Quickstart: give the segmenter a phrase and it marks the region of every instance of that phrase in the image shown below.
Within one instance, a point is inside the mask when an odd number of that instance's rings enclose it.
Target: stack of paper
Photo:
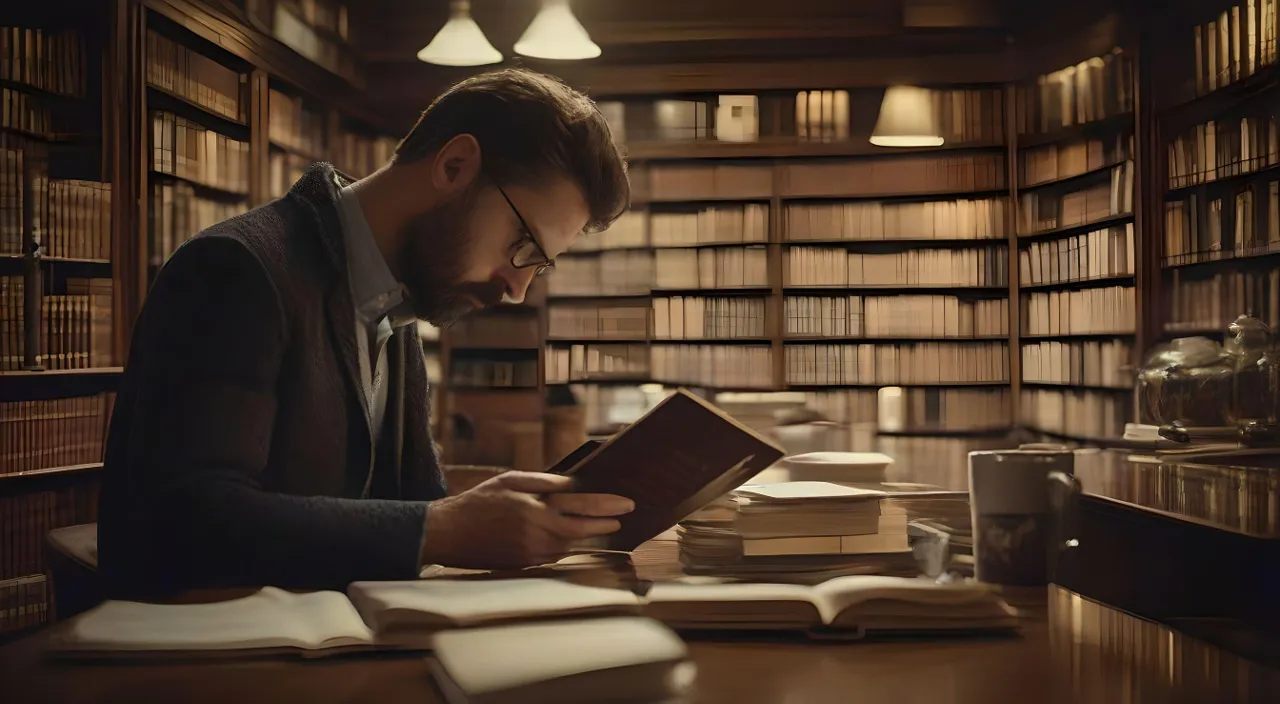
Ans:
[[[689,574],[777,581],[817,582],[834,576],[853,574],[891,574],[916,575],[918,571],[908,540],[906,511],[895,505],[887,492],[821,482],[798,482],[747,485],[682,521],[678,529],[681,562]]]

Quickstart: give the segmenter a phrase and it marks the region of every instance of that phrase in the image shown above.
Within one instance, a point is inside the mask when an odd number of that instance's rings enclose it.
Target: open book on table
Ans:
[[[852,635],[883,630],[1002,630],[1017,626],[1016,613],[988,588],[970,584],[940,585],[917,579],[855,576],[835,579],[814,587],[778,584],[657,584],[644,596],[626,590],[585,586],[543,578],[484,581],[435,579],[410,582],[353,583],[346,594],[334,591],[292,593],[269,586],[245,598],[207,604],[147,604],[110,600],[59,625],[51,642],[52,653],[65,656],[117,658],[165,656],[243,656],[287,654],[315,657],[365,650],[431,650],[437,633],[518,623],[647,616],[681,629],[754,629],[837,630]]]

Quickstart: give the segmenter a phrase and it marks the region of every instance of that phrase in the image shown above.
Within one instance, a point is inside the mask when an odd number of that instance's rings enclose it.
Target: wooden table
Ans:
[[[699,670],[695,702],[709,704],[817,704],[835,702],[910,704],[1051,704],[1153,704],[1235,702],[1280,703],[1280,671],[1262,668],[1220,650],[1053,587],[1030,600],[1028,624],[1020,637],[833,643],[816,643],[794,638],[739,637],[718,641],[690,635],[690,648]],[[440,701],[421,656],[386,656],[316,660],[227,661],[192,664],[79,665],[46,661],[41,657],[43,633],[0,647],[0,702],[359,702],[427,704]],[[670,573],[670,545],[656,541],[637,554],[637,576],[648,579]],[[599,583],[613,579],[578,572],[574,579]]]

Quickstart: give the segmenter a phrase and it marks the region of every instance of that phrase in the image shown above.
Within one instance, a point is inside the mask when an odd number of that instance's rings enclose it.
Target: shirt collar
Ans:
[[[377,245],[354,190],[349,186],[335,181],[340,217],[343,231],[351,293],[356,310],[367,322],[376,323],[386,316],[394,328],[414,322],[403,285],[395,279]]]

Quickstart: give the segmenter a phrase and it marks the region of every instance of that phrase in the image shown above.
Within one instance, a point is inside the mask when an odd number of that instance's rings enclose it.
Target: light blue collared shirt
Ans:
[[[355,310],[355,330],[366,410],[373,442],[376,446],[383,424],[387,399],[386,379],[388,375],[386,345],[394,329],[414,322],[413,316],[407,312],[406,297],[403,286],[392,274],[377,244],[353,188],[338,184],[336,189],[346,252],[350,291]]]

